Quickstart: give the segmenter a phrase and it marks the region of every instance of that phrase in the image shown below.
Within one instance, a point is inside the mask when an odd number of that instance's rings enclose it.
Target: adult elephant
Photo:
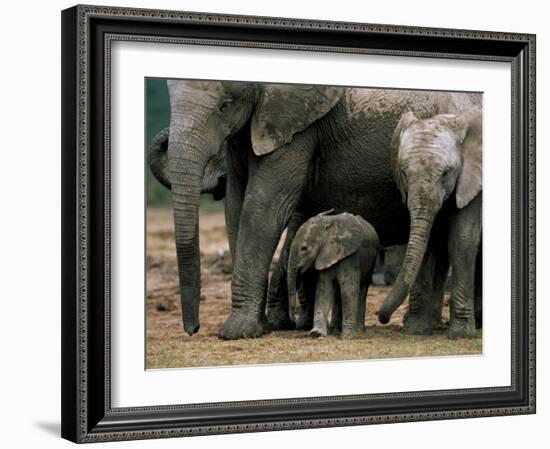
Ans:
[[[475,94],[396,90],[361,89],[323,86],[263,84],[258,83],[176,80],[168,82],[171,110],[170,132],[167,154],[174,209],[175,232],[184,327],[190,335],[199,329],[198,308],[200,293],[200,266],[198,228],[198,211],[202,178],[209,161],[227,143],[226,227],[234,264],[231,311],[220,332],[220,337],[227,339],[262,336],[266,325],[265,312],[268,273],[273,254],[282,232],[299,203],[306,216],[334,208],[336,213],[345,211],[363,216],[375,227],[383,245],[406,243],[408,237],[409,218],[393,179],[389,151],[391,136],[403,111],[412,110],[421,118],[448,112],[460,112],[480,103],[480,96]],[[288,320],[288,304],[280,300],[280,306],[271,309],[271,323],[274,328]]]
[[[392,159],[396,183],[411,214],[411,230],[406,252],[401,269],[392,289],[379,312],[379,320],[386,324],[394,310],[403,303],[411,286],[415,284],[409,300],[409,309],[405,318],[405,330],[415,334],[430,334],[440,319],[443,296],[449,265],[453,270],[450,304],[450,319],[449,338],[455,338],[475,336],[475,297],[480,301],[481,289],[475,287],[476,271],[481,275],[481,264],[476,264],[481,244],[482,164],[482,118],[480,109],[476,108],[458,115],[452,114],[442,114],[421,120],[412,112],[404,113],[395,130],[392,142]],[[423,265],[419,282],[415,283]]]

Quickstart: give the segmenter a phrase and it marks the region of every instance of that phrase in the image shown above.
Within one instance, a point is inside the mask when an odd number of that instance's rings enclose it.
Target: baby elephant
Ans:
[[[288,289],[290,302],[291,320],[295,319],[293,314],[297,288],[303,292],[304,277],[311,279],[312,271],[316,276],[316,284],[312,336],[326,336],[328,332],[327,319],[332,306],[332,322],[335,328],[341,328],[341,338],[352,338],[362,333],[364,328],[366,294],[370,283],[379,247],[378,236],[373,227],[361,217],[347,213],[335,215],[320,214],[306,221],[298,230],[291,245],[288,266]],[[300,301],[303,310],[309,306]]]

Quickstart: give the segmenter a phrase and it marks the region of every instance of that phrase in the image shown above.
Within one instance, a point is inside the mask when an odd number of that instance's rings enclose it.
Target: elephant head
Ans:
[[[175,232],[184,328],[190,336],[199,330],[200,258],[198,228],[201,185],[205,181],[207,168],[227,144],[228,140],[244,129],[250,136],[250,148],[257,157],[267,154],[290,142],[294,135],[303,131],[329,111],[338,102],[342,89],[319,86],[302,86],[233,82],[170,80],[168,84],[171,109],[170,127],[165,170],[171,186],[174,212]],[[240,149],[228,148],[228,152]]]
[[[404,113],[395,130],[392,141],[395,181],[409,212],[411,221],[408,245],[401,269],[393,287],[379,311],[379,321],[384,324],[388,322],[392,314],[404,301],[416,277],[425,254],[433,222],[444,202],[454,193],[457,208],[464,208],[482,189],[482,128],[481,111],[477,109],[459,115],[449,114],[438,115],[421,121],[411,112]]]
[[[155,135],[148,148],[147,161],[152,173],[158,182],[168,189],[171,189],[170,174],[169,174],[167,153],[169,136],[169,127],[166,127]],[[227,145],[224,145],[221,151],[212,157],[206,165],[201,185],[201,193],[212,193],[215,200],[222,200],[225,196],[227,175],[226,158]]]
[[[344,213],[335,216],[325,215],[318,215],[305,222],[297,231],[290,248],[288,264],[288,277],[287,277],[291,319],[294,312],[297,283],[300,276],[307,271],[313,268],[318,271],[326,270],[345,258],[355,253],[359,250],[364,239],[363,220],[348,213]]]

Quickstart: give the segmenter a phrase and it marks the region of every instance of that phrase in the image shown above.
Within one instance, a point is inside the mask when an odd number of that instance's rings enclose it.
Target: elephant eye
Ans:
[[[307,245],[302,245],[301,248],[302,251],[306,251],[307,249]]]
[[[232,100],[225,100],[220,104],[219,108],[220,112],[224,113],[225,112],[228,110],[232,103]]]

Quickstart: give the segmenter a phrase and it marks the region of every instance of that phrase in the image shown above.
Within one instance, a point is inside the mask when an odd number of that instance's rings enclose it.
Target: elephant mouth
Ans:
[[[218,178],[216,185],[212,191],[213,196],[214,200],[218,201],[224,198],[226,194],[227,176],[223,175]]]

